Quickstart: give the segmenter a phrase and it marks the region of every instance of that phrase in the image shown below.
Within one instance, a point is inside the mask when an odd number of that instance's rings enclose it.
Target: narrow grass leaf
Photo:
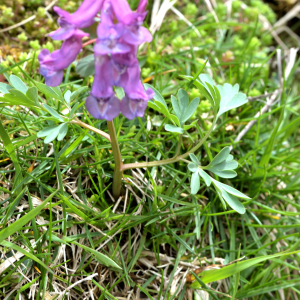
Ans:
[[[58,191],[55,191],[41,204],[13,223],[11,224],[0,232],[0,242],[4,241],[7,238],[19,230],[32,219],[36,217],[40,212],[44,208],[57,192]]]
[[[42,266],[46,269],[51,273],[53,273],[54,272],[39,259],[34,255],[22,248],[10,242],[2,240],[0,243],[2,246],[7,247],[14,250],[19,252],[23,254],[27,257],[33,260]]]
[[[18,158],[17,158],[14,147],[10,139],[10,138],[2,124],[2,122],[0,122],[0,136],[3,142],[5,149],[8,153],[8,154],[14,165],[15,170],[15,174],[13,187],[15,187],[19,185],[22,182],[23,178],[21,168],[19,164]],[[22,188],[21,185],[16,192],[19,194],[21,192]]]
[[[292,252],[283,252],[271,255],[267,255],[262,257],[258,257],[251,259],[250,259],[243,261],[239,261],[227,266],[220,268],[222,269],[204,271],[203,274],[199,274],[197,275],[201,278],[204,283],[208,283],[224,279],[229,277],[246,269],[264,261],[277,257],[283,256],[285,255],[289,256],[300,252],[300,250]],[[197,288],[200,286],[197,284],[192,283],[191,288]]]
[[[94,255],[97,260],[102,263],[106,266],[110,266],[116,268],[120,270],[122,270],[122,269],[117,263],[107,256],[93,249],[81,244],[74,241],[69,240],[67,239],[66,241],[76,245],[82,248],[88,252]]]

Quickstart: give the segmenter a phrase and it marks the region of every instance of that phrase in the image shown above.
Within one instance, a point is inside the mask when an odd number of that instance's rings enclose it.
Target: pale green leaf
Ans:
[[[90,54],[81,59],[77,64],[75,70],[76,68],[76,72],[82,77],[87,77],[91,75],[94,75],[95,71],[95,62],[94,55],[92,54]]]
[[[226,160],[230,152],[230,148],[228,147],[223,148],[215,157],[214,157],[212,161],[209,165],[211,167],[217,165]]]
[[[47,136],[53,132],[57,126],[50,126],[52,127],[47,127],[37,133],[37,137],[43,137]]]
[[[198,165],[192,162],[188,164],[188,168],[192,173],[193,171],[193,173],[198,171]]]
[[[198,159],[195,155],[196,154],[190,153],[189,156],[194,163],[198,166],[200,163]]]
[[[62,122],[64,122],[64,120],[60,114],[56,112],[56,111],[46,104],[43,104],[44,108],[54,117]]]
[[[60,127],[59,133],[57,137],[58,142],[59,141],[63,140],[63,139],[66,135],[68,131],[68,125],[69,124],[66,123],[62,124],[61,129]]]
[[[170,124],[166,124],[168,125],[165,125],[165,130],[171,132],[182,134],[184,133],[184,130],[181,128]]]
[[[227,203],[231,208],[240,214],[244,214],[245,213],[245,209],[241,202],[235,196],[228,194],[225,190],[221,190],[222,197]]]
[[[163,97],[159,91],[149,84],[145,83],[144,86],[147,90],[149,88],[153,90],[155,94],[154,95],[153,99],[156,101],[160,102],[166,109],[167,107],[167,105]]]
[[[28,89],[24,82],[17,76],[13,75],[10,75],[10,82],[13,87],[18,90],[24,94],[26,94],[26,93]]]
[[[200,180],[198,172],[196,172],[192,174],[191,181],[191,194],[197,194],[198,190],[199,192],[200,186]]]
[[[197,108],[199,104],[199,100],[200,101],[198,97],[196,98],[194,98],[188,106],[186,110],[185,111],[184,116],[182,118],[182,122],[184,123],[193,115]]]
[[[175,96],[171,95],[171,100],[172,106],[176,115],[178,118],[179,120],[181,115],[181,114],[177,98]]]
[[[209,186],[210,186],[212,181],[211,177],[204,171],[201,169],[199,169],[199,174],[203,179],[208,187]]]

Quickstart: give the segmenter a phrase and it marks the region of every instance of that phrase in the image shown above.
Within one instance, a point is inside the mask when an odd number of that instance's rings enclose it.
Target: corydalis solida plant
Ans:
[[[75,118],[68,121],[86,128],[99,134],[111,142],[115,163],[113,182],[113,194],[116,199],[120,196],[123,172],[131,169],[152,167],[173,164],[180,161],[188,163],[188,169],[193,173],[191,179],[191,193],[196,194],[200,188],[200,179],[204,180],[207,187],[214,186],[217,193],[224,206],[228,205],[240,213],[245,213],[245,208],[236,198],[249,199],[246,195],[214,179],[208,172],[224,178],[232,178],[237,175],[234,170],[238,165],[233,159],[228,147],[223,149],[211,162],[208,166],[201,166],[200,162],[194,154],[205,142],[213,130],[218,118],[226,111],[238,107],[247,102],[246,95],[239,92],[239,84],[232,87],[229,83],[218,87],[209,75],[200,74],[202,70],[194,77],[183,76],[189,81],[188,86],[195,85],[210,102],[213,109],[214,119],[210,128],[201,140],[186,153],[181,154],[182,136],[186,130],[196,126],[197,121],[190,124],[185,124],[192,116],[196,110],[199,103],[199,97],[189,102],[189,94],[184,90],[180,89],[178,93],[178,99],[171,95],[172,110],[170,110],[162,96],[153,87],[146,90],[140,80],[140,70],[137,55],[138,46],[144,42],[150,42],[152,38],[148,30],[141,26],[147,13],[145,9],[147,1],[142,0],[135,12],[131,10],[126,0],[113,0],[95,1],[85,0],[76,12],[71,15],[58,8],[54,10],[60,15],[59,22],[61,27],[50,35],[55,39],[64,40],[61,49],[50,54],[48,50],[43,50],[39,56],[41,74],[45,76],[46,84],[54,87],[61,83],[63,75],[63,69],[75,60],[82,47],[81,38],[88,35],[80,29],[91,25],[94,21],[94,17],[101,11],[101,20],[97,28],[98,37],[94,46],[95,76],[90,96],[86,100],[86,106],[91,115],[98,119],[106,119],[108,128],[109,134],[88,125]],[[113,120],[120,112],[129,119],[143,116],[148,102],[154,96],[154,101],[149,102],[152,109],[156,110],[164,114],[173,124],[166,124],[165,129],[179,135],[177,148],[174,157],[158,161],[123,164]],[[43,137],[50,132],[51,136],[46,138],[48,143],[60,131],[60,127],[54,127],[40,132],[38,136]],[[114,85],[123,88],[125,95],[121,101],[116,96],[114,92]],[[187,156],[191,158],[192,162],[186,160]]]
[[[86,108],[94,118],[110,121],[118,116],[120,112],[129,119],[143,116],[149,100],[153,97],[154,93],[150,88],[145,91],[144,87],[140,80],[140,69],[137,57],[137,51],[139,44],[153,40],[150,33],[145,27],[141,26],[147,14],[146,9],[147,0],[141,0],[136,11],[131,10],[126,0],[85,0],[76,12],[71,14],[57,7],[53,9],[59,16],[58,22],[61,27],[48,35],[54,39],[64,41],[60,49],[51,53],[44,48],[39,55],[40,72],[45,78],[46,84],[50,86],[57,86],[62,82],[64,69],[68,67],[76,58],[82,48],[82,38],[89,35],[80,29],[93,25],[96,15],[101,12],[101,20],[97,28],[97,39],[94,47],[95,67],[95,76],[90,96],[86,100]],[[116,97],[113,86],[118,86],[124,89],[125,95],[121,101]]]

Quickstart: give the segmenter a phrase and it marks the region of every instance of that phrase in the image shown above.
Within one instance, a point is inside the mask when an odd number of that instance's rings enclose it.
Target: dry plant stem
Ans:
[[[172,158],[158,161],[139,163],[122,164],[121,171],[123,171],[136,168],[143,168],[159,166],[165,165],[177,162],[184,159],[189,156],[189,154],[193,153],[199,149],[207,139],[213,130],[214,127],[216,123],[216,118],[215,118],[212,125],[209,130],[200,142],[189,151],[187,153],[180,155],[176,155]]]
[[[118,142],[116,133],[113,121],[107,121],[108,129],[110,137],[111,140],[110,140],[114,157],[115,165],[113,179],[113,186],[112,191],[113,189],[113,195],[115,199],[118,199],[120,195],[121,191],[121,184],[122,180],[123,170],[122,171],[123,165],[121,155]]]
[[[110,135],[98,129],[83,122],[77,119],[75,119],[70,122],[70,123],[79,125],[80,126],[90,130],[91,131],[92,131],[100,135],[105,138],[110,142],[111,142],[111,140]]]

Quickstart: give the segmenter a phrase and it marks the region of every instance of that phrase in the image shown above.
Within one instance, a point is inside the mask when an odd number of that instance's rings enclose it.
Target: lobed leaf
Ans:
[[[198,172],[196,172],[192,174],[191,181],[191,194],[197,194],[198,190],[199,192],[200,186],[200,180]]]
[[[178,134],[183,134],[184,132],[185,131],[181,128],[173,125],[168,124],[166,125],[165,126],[165,130],[171,132],[180,133]]]
[[[17,90],[23,93],[23,94],[27,94],[26,93],[28,89],[24,82],[17,76],[15,75],[10,75],[10,76],[9,80],[12,86]]]
[[[193,171],[193,173],[198,171],[198,165],[192,162],[188,164],[188,168],[192,173]]]

